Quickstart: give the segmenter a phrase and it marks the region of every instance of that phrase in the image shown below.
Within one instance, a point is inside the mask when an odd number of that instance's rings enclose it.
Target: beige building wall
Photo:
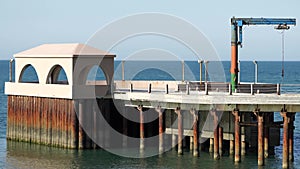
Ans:
[[[56,98],[66,98],[70,99],[81,98],[92,98],[106,96],[110,90],[110,86],[113,82],[114,66],[114,55],[83,44],[45,44],[16,54],[14,55],[15,59],[15,82],[5,82],[5,94],[10,95],[32,96]],[[68,84],[47,84],[47,80],[53,68],[58,65],[61,66],[64,70],[67,76]],[[105,83],[94,85],[85,81],[90,70],[94,65],[98,65],[105,74],[107,82]],[[23,83],[19,82],[22,72],[27,65],[32,65],[38,76],[39,83]]]

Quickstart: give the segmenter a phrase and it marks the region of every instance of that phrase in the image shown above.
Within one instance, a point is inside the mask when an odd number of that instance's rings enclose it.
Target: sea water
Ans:
[[[200,157],[196,158],[192,156],[192,152],[185,150],[183,156],[178,156],[176,151],[172,150],[167,152],[162,155],[145,158],[131,158],[121,157],[100,149],[94,150],[74,150],[50,147],[46,146],[6,140],[7,102],[7,96],[4,95],[4,82],[9,80],[9,61],[0,61],[0,156],[0,168],[106,168],[162,168],[166,169],[177,168],[241,168],[245,169],[250,168],[258,168],[257,163],[257,156],[254,154],[244,156],[241,163],[235,164],[232,156],[224,156],[217,160],[213,160],[213,156],[207,152],[200,152]],[[282,77],[282,62],[258,62],[258,81],[266,83],[296,84],[300,83],[300,62],[284,62],[284,77]],[[167,68],[159,70],[152,66],[145,65],[146,69],[138,72],[132,72],[138,63],[135,62],[125,64],[126,72],[125,79],[144,80],[181,80],[181,64],[173,65],[161,64]],[[291,168],[300,168],[300,115],[296,114],[294,142],[295,152],[295,160],[292,164]],[[254,82],[255,76],[253,62],[241,62],[241,81],[246,82]],[[282,146],[275,147],[276,155],[265,159],[265,166],[261,168],[281,168],[282,155],[281,157]],[[199,80],[199,64],[195,61],[185,62],[185,71],[190,71],[191,74],[186,73],[186,80]],[[229,81],[230,77],[230,62],[222,62],[224,71],[225,81]],[[116,60],[115,65],[116,72],[115,79],[121,79],[120,62]],[[279,113],[275,113],[275,120],[282,120]],[[292,90],[299,93],[300,91],[296,86]],[[170,74],[168,70],[175,70]],[[203,67],[203,77],[205,70]],[[144,64],[139,63],[140,66]]]

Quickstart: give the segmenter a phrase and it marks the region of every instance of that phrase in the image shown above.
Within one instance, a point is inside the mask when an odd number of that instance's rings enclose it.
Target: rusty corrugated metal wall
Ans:
[[[7,138],[13,140],[42,144],[61,147],[68,148],[78,148],[78,120],[74,108],[74,101],[69,99],[62,99],[46,98],[26,96],[8,96],[7,133]]]

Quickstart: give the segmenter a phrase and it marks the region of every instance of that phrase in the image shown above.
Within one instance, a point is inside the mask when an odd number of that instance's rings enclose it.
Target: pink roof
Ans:
[[[111,56],[115,57],[115,55],[84,44],[74,43],[70,43],[72,44],[45,44],[26,50],[21,52],[14,55],[14,57],[75,57],[80,55],[97,56]]]

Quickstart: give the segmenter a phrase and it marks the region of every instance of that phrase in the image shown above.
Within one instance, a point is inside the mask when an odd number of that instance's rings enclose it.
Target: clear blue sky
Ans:
[[[84,43],[100,28],[112,21],[125,16],[145,12],[160,12],[180,17],[191,23],[204,33],[213,44],[222,60],[230,60],[230,19],[232,16],[241,17],[287,17],[300,18],[300,0],[290,0],[282,1],[276,0],[268,1],[256,0],[246,1],[236,0],[218,1],[214,0],[206,1],[178,1],[174,0],[154,1],[121,1],[111,0],[107,1],[91,0],[82,1],[68,0],[28,0],[24,1],[16,0],[2,0],[0,3],[0,16],[1,20],[0,29],[0,60],[11,58],[13,54],[32,47],[45,43],[64,43],[75,42]],[[244,47],[240,51],[240,60],[281,60],[281,35],[273,29],[273,26],[265,27],[252,26],[244,29]],[[286,60],[293,60],[300,61],[299,47],[300,41],[300,25],[292,28],[286,34]]]

